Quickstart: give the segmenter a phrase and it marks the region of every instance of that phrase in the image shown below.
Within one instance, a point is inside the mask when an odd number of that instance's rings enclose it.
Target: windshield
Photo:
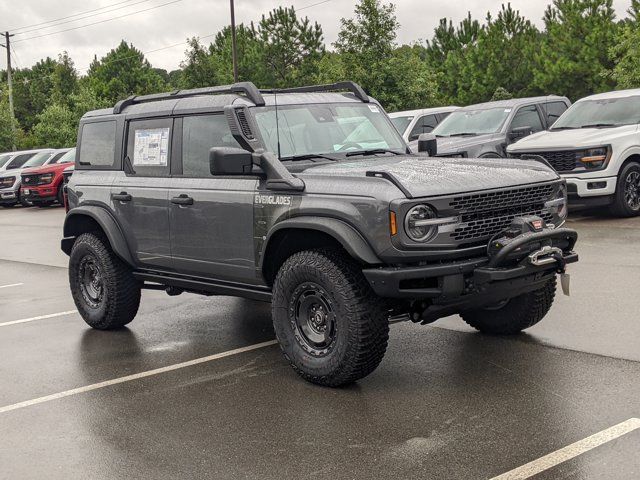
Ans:
[[[414,117],[412,116],[401,116],[397,117],[391,117],[391,121],[398,132],[402,135],[404,133]]]
[[[611,127],[634,124],[640,123],[640,96],[632,96],[632,97],[609,99],[579,101],[570,107],[554,124],[552,130],[585,128],[589,126],[600,127]]]
[[[379,106],[375,104],[348,104],[324,104],[288,106],[279,107],[277,114],[279,129],[276,128],[276,107],[261,107],[255,109],[255,118],[268,150],[278,154],[278,137],[279,135],[280,158],[325,154],[344,153],[377,149],[386,149],[406,152],[406,145]]]
[[[52,152],[42,152],[35,155],[26,162],[24,163],[23,167],[25,168],[42,166],[51,156]]]
[[[8,162],[12,155],[13,154],[7,154],[5,155],[0,155],[0,168],[1,168]]]
[[[59,164],[66,163],[75,162],[75,154],[76,150],[77,149],[73,148],[56,160],[55,160],[50,163],[55,163]]]
[[[448,116],[434,129],[432,133],[437,136],[477,135],[495,133],[499,132],[512,110],[511,108],[500,107],[495,108],[476,110],[460,110],[453,112]]]

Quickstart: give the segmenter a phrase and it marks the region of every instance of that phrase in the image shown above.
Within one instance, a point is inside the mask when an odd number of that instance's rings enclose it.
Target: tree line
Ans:
[[[567,96],[573,100],[593,93],[615,89],[640,87],[640,0],[631,0],[627,18],[617,20],[611,0],[553,0],[544,13],[543,28],[539,29],[508,3],[480,20],[469,15],[457,24],[443,17],[428,41],[417,41],[409,45],[398,45],[395,35],[399,27],[394,4],[376,0],[360,0],[351,18],[344,18],[336,41],[330,46],[325,45],[322,27],[308,18],[299,16],[293,7],[279,7],[264,15],[258,21],[237,26],[239,80],[250,80],[260,87],[269,88],[332,82],[347,79],[357,81],[389,111],[445,105],[464,105],[497,99],[553,93]],[[225,27],[208,44],[197,38],[191,38],[179,69],[170,72],[153,67],[140,50],[124,41],[101,58],[95,57],[85,75],[80,76],[71,58],[65,51],[56,59],[46,58],[29,67],[13,71],[15,122],[9,115],[5,71],[0,71],[0,151],[9,150],[14,142],[19,148],[62,147],[75,144],[78,120],[86,111],[110,106],[129,95],[233,83],[230,27]]]

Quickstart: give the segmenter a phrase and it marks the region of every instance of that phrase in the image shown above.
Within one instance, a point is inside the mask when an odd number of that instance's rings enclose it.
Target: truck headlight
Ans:
[[[583,152],[582,156],[578,156],[578,160],[588,169],[592,169],[601,168],[606,165],[611,155],[611,147],[601,147],[589,149]]]
[[[38,182],[40,185],[44,185],[49,184],[53,181],[54,177],[54,173],[47,173],[41,175]]]
[[[545,206],[550,212],[558,214],[556,215],[561,218],[563,222],[567,218],[568,214],[568,206],[567,189],[566,184],[562,184],[558,190],[555,198],[545,203]]]
[[[12,187],[15,182],[16,177],[3,177],[5,178],[0,178],[0,188],[7,188]]]
[[[437,226],[428,221],[433,220],[436,216],[432,208],[426,205],[416,205],[410,209],[405,218],[405,230],[410,239],[417,242],[425,242],[432,238],[437,233]]]

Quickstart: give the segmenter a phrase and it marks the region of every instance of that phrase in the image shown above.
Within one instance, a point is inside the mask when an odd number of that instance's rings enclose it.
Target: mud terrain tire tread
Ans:
[[[139,282],[133,277],[131,268],[113,253],[106,238],[99,234],[93,233],[86,233],[79,236],[74,243],[70,257],[69,278],[72,295],[79,312],[87,324],[97,330],[111,330],[121,328],[131,322],[136,315],[139,307],[141,295],[141,287]],[[83,255],[87,251],[93,254],[103,270],[106,300],[101,308],[97,311],[86,305],[80,290],[77,272],[78,265]]]
[[[556,289],[556,279],[555,277],[542,287],[535,291],[523,294],[510,300],[503,308],[496,310],[479,309],[460,313],[463,320],[470,326],[483,333],[499,335],[513,335],[533,326],[543,319],[550,309],[554,301]]]
[[[388,315],[383,302],[374,294],[356,263],[340,251],[331,249],[318,249],[299,252],[293,255],[282,265],[276,277],[273,288],[272,313],[276,333],[282,352],[297,373],[308,381],[324,386],[337,387],[352,383],[366,376],[375,370],[384,356],[387,346],[389,330]],[[314,281],[327,290],[339,312],[336,346],[320,363],[318,359],[306,353],[295,338],[288,311],[291,292],[301,283],[306,281]]]

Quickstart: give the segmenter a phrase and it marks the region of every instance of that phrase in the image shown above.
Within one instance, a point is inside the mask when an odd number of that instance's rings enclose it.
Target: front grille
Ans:
[[[22,184],[25,185],[37,185],[39,181],[39,175],[23,175],[22,178]]]
[[[532,152],[528,153],[519,152],[515,155],[517,159],[527,155],[537,155],[543,157],[557,172],[566,172],[574,170],[577,166],[577,161],[580,151],[572,150],[567,150],[563,151]]]
[[[461,226],[457,228],[450,234],[452,239],[463,244],[462,246],[469,246],[484,243],[490,238],[508,227],[514,218],[522,216],[533,215],[539,216],[547,222],[553,222],[553,217],[544,206],[545,202],[552,200],[555,190],[555,186],[551,184],[529,187],[455,197],[450,201],[450,206],[456,210],[461,219]]]

